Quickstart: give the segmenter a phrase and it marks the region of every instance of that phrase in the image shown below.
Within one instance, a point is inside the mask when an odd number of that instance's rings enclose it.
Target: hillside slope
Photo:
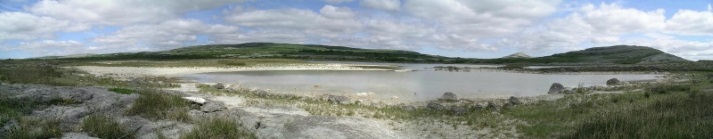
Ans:
[[[317,45],[289,44],[279,43],[245,43],[243,44],[227,44],[207,45],[193,46],[164,51],[154,52],[122,53],[95,55],[88,57],[84,59],[194,59],[217,58],[279,58],[302,59],[325,60],[342,60],[365,61],[400,62],[413,61],[429,61],[443,57],[423,54],[416,52],[399,50],[369,49],[354,48],[339,46]]]
[[[518,52],[504,57],[501,58],[530,58],[532,57],[522,52]]]
[[[534,58],[529,62],[535,62],[542,63],[540,62],[555,63],[588,63],[611,64],[647,64],[658,63],[681,62],[690,62],[690,61],[671,54],[669,54],[653,48],[642,46],[616,45],[617,46],[599,47],[595,47],[582,50],[556,54],[549,56]]]

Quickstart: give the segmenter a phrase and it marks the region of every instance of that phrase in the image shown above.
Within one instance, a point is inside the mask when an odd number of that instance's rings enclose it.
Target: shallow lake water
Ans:
[[[305,94],[309,95],[322,94],[329,94],[367,96],[385,99],[397,98],[402,101],[420,101],[436,99],[445,92],[454,92],[460,97],[473,98],[499,98],[513,96],[532,96],[545,95],[552,83],[558,82],[567,87],[576,87],[581,84],[585,86],[604,85],[608,79],[617,78],[622,81],[647,80],[659,78],[663,75],[651,74],[623,73],[587,73],[565,74],[544,74],[522,73],[493,70],[483,70],[475,69],[468,72],[459,72],[439,71],[434,69],[435,66],[478,67],[494,67],[487,65],[426,64],[389,64],[402,66],[403,68],[417,70],[412,72],[374,71],[252,71],[192,74],[183,77],[200,82],[218,82],[242,85],[240,87],[266,89],[279,93]]]

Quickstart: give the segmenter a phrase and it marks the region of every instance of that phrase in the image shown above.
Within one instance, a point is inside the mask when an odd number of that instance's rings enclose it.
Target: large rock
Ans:
[[[461,107],[455,107],[451,108],[451,110],[452,114],[457,116],[466,114],[470,111],[468,109]]]
[[[227,109],[227,107],[223,104],[225,103],[212,101],[206,103],[202,106],[201,107],[201,111],[208,113],[212,112],[221,111]]]
[[[435,102],[429,102],[426,106],[426,108],[434,110],[438,110],[445,109],[445,107],[439,103]]]
[[[607,80],[606,84],[610,86],[612,85],[616,85],[620,84],[620,82],[617,78],[613,78],[608,80]]]
[[[492,102],[488,102],[487,106],[486,107],[487,110],[500,111],[501,107],[501,106],[497,104]]]
[[[351,104],[351,100],[348,97],[344,96],[332,95],[328,95],[330,96],[327,96],[328,101],[336,104]]]
[[[548,94],[556,94],[561,93],[565,90],[566,90],[564,86],[562,84],[558,83],[553,83],[550,88],[548,92]]]
[[[456,101],[458,100],[458,96],[455,94],[451,92],[445,92],[439,99],[439,100],[446,101]]]
[[[512,96],[508,99],[508,104],[515,105],[521,104],[520,100],[516,97]]]
[[[206,100],[202,98],[198,97],[181,97],[184,99],[190,101],[194,103],[200,104],[202,105],[206,103]]]
[[[225,85],[221,83],[218,83],[212,86],[216,89],[224,89],[225,87]]]

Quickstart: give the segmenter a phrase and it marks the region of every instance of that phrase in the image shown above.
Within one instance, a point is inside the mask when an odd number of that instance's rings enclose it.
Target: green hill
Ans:
[[[490,63],[550,63],[554,64],[561,63],[594,64],[648,64],[665,63],[690,62],[690,61],[679,57],[650,47],[641,46],[617,45],[616,46],[598,47],[588,48],[588,49],[555,54],[548,56],[526,59],[491,59]]]
[[[688,60],[672,55],[650,47],[620,45],[614,46],[589,48],[584,50],[555,54],[550,56],[531,58],[504,58],[492,59],[458,58],[429,55],[411,51],[378,49],[365,49],[340,46],[297,44],[273,43],[245,43],[243,44],[225,44],[193,46],[164,51],[154,52],[120,53],[109,54],[89,55],[81,57],[63,57],[71,59],[89,59],[112,60],[143,59],[163,60],[166,59],[203,59],[226,58],[276,58],[318,60],[359,61],[384,62],[440,63],[504,64],[511,63],[554,64],[648,64],[663,63],[688,62]]]
[[[422,54],[417,52],[397,50],[373,49],[368,49],[354,48],[339,46],[293,44],[275,43],[245,43],[243,44],[227,44],[207,45],[193,46],[164,51],[154,52],[120,53],[110,54],[94,55],[87,57],[83,57],[83,59],[179,59],[197,59],[220,58],[282,58],[297,59],[326,60],[376,61],[385,62],[409,62],[413,61],[430,62],[445,57]]]
[[[543,61],[550,61],[568,63],[592,63],[615,64],[641,64],[658,63],[681,62],[690,62],[687,60],[661,51],[650,47],[640,46],[618,45],[614,46],[589,48],[584,50],[562,53],[544,57],[536,58]]]

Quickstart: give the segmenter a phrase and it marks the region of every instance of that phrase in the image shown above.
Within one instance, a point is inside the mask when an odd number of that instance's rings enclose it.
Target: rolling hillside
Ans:
[[[535,61],[546,61],[566,63],[590,63],[613,64],[643,64],[658,63],[681,62],[690,62],[687,60],[661,51],[650,47],[641,46],[615,45],[617,46],[599,47],[594,47],[578,51],[574,51],[536,58]]]
[[[437,62],[436,60],[445,58],[446,57],[422,54],[417,52],[397,50],[375,49],[368,49],[354,48],[339,46],[317,45],[287,44],[281,43],[246,43],[242,44],[227,44],[205,45],[185,47],[171,50],[155,52],[119,53],[94,55],[78,58],[69,58],[72,59],[94,59],[113,60],[136,59],[153,59],[157,60],[168,59],[201,59],[224,58],[277,58],[298,59],[321,60],[367,61],[388,62]]]
[[[278,43],[246,43],[242,44],[225,44],[193,46],[164,51],[154,52],[122,53],[91,55],[86,55],[82,57],[62,57],[69,59],[92,59],[115,60],[138,59],[152,59],[156,60],[169,59],[201,59],[224,58],[275,58],[319,60],[358,61],[385,62],[441,63],[487,63],[496,64],[519,63],[546,64],[590,64],[594,63],[599,64],[648,64],[678,62],[690,62],[687,60],[661,51],[653,48],[641,46],[630,46],[622,45],[603,47],[596,47],[583,50],[556,54],[550,56],[530,58],[523,54],[519,54],[502,58],[492,59],[460,58],[447,57],[423,54],[411,51],[378,49],[365,49],[340,46],[316,45],[290,44]]]

